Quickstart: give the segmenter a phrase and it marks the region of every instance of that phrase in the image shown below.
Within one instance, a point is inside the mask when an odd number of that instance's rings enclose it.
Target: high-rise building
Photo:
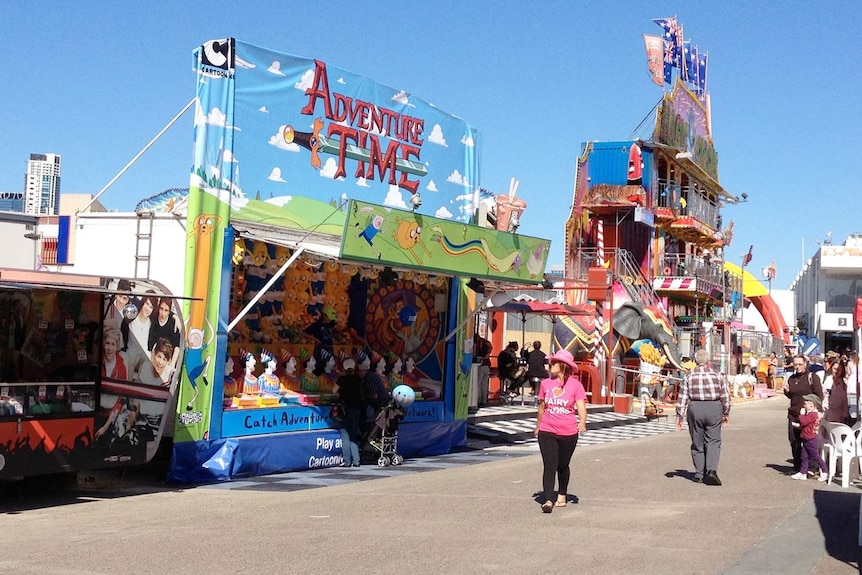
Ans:
[[[42,215],[54,215],[59,213],[60,190],[61,155],[56,154],[31,154],[28,163],[27,173],[25,177],[24,200],[24,213]]]

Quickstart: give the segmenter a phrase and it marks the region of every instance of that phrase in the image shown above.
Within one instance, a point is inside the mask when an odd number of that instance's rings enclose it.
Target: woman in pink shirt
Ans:
[[[577,377],[578,367],[571,353],[566,350],[561,350],[547,358],[550,368],[550,377],[542,381],[540,385],[538,402],[537,423],[534,434],[537,437],[543,461],[543,498],[542,511],[550,514],[555,506],[562,507],[566,505],[568,484],[570,477],[570,461],[576,446],[579,432],[585,431],[587,414],[585,389]],[[556,503],[553,499],[555,476],[558,482],[558,488]]]

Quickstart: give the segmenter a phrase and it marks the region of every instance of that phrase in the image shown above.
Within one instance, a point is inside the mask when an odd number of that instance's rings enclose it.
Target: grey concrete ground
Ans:
[[[574,455],[572,490],[580,502],[543,515],[534,497],[540,486],[541,461],[538,454],[449,469],[293,492],[125,486],[118,490],[50,497],[21,496],[4,499],[0,523],[0,573],[32,574],[313,573],[560,573],[607,574],[618,573],[847,574],[859,572],[859,488],[794,481],[787,476],[788,458],[783,397],[735,406],[725,437],[719,474],[725,485],[716,488],[691,482],[687,431],[579,448]]]

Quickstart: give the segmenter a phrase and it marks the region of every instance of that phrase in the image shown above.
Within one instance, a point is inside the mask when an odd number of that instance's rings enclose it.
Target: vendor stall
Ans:
[[[399,430],[399,452],[405,455],[445,453],[466,441],[466,397],[472,348],[470,319],[476,308],[475,293],[466,287],[468,277],[524,285],[541,283],[550,242],[474,225],[478,190],[477,134],[472,126],[412,96],[318,61],[294,57],[229,39],[207,42],[195,52],[198,85],[194,164],[190,182],[184,289],[192,298],[186,309],[186,363],[180,388],[171,475],[176,481],[215,481],[250,475],[337,465],[341,460],[340,440],[329,412],[346,358],[371,371],[378,369],[386,389],[405,383],[417,394]]]

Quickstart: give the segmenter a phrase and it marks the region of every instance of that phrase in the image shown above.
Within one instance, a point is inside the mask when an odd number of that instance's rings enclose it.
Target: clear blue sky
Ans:
[[[562,263],[564,221],[570,211],[576,159],[585,140],[623,140],[649,133],[635,128],[661,98],[662,90],[648,79],[642,34],[662,34],[652,19],[677,15],[691,41],[709,52],[713,134],[719,157],[720,183],[733,195],[749,194],[749,202],[724,209],[725,222],[735,220],[735,237],[726,257],[737,261],[754,244],[753,273],[775,260],[779,275],[773,287],[786,289],[829,230],[836,244],[862,228],[858,217],[862,167],[854,139],[862,134],[862,4],[856,0],[821,5],[731,1],[714,3],[526,1],[330,2],[99,2],[4,2],[0,8],[0,29],[7,45],[0,96],[0,191],[21,191],[29,153],[60,153],[63,158],[63,192],[96,193],[196,94],[191,51],[205,40],[230,36],[289,54],[319,59],[408,92],[466,120],[481,132],[481,185],[497,193],[506,193],[511,176],[520,180],[519,195],[529,203],[519,232],[553,240],[549,263]],[[170,187],[187,187],[192,154],[193,117],[190,111],[100,199],[110,209],[129,210],[141,199]]]

